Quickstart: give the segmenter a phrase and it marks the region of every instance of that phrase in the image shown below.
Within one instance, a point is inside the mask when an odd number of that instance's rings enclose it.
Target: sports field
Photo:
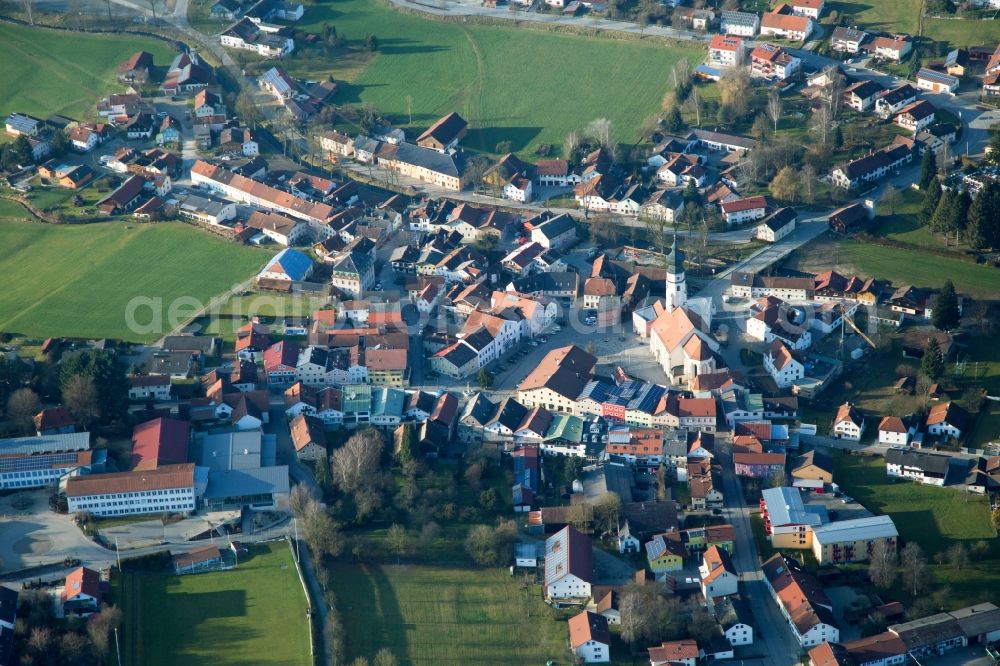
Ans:
[[[166,67],[174,54],[164,41],[127,36],[86,35],[0,24],[0,44],[4,44],[4,65],[0,70],[0,116],[16,111],[44,118],[54,114],[62,114],[78,119],[88,117],[102,95],[118,87],[115,81],[117,65],[138,49],[153,53],[155,65]]]
[[[250,277],[271,256],[270,252],[241,247],[180,223],[141,225],[118,222],[71,226],[58,226],[35,223],[0,222],[0,272],[6,276],[6,286],[0,293],[0,331],[36,336],[109,337],[133,341],[157,340],[166,330],[134,332],[126,325],[126,307],[133,296],[160,299],[165,323],[170,305],[181,297],[192,297],[202,303]],[[149,321],[147,309],[137,312],[138,320]]]
[[[169,574],[124,574],[123,610],[125,617],[124,636],[122,649],[124,666],[243,666],[249,664],[264,666],[307,666],[311,664],[306,600],[287,544],[283,541],[251,546],[251,557],[242,561],[235,570],[180,576]]]
[[[621,142],[631,144],[642,121],[659,109],[664,94],[672,84],[670,71],[675,61],[686,57],[694,68],[706,55],[700,46],[675,47],[653,42],[622,41],[489,25],[462,25],[403,14],[376,0],[324,0],[308,6],[300,28],[321,31],[324,23],[334,26],[340,36],[346,38],[350,49],[324,56],[312,55],[304,48],[283,64],[292,72],[317,77],[333,74],[340,86],[336,101],[341,104],[371,103],[403,128],[423,129],[446,112],[456,111],[472,124],[464,146],[492,152],[500,141],[510,140],[513,151],[527,152],[543,142],[560,148],[567,133],[600,116],[612,119]],[[359,51],[359,45],[368,32],[375,33],[380,46],[373,58]],[[412,124],[407,110],[406,96],[412,96]]]
[[[332,579],[348,638],[348,652],[351,659],[361,656],[371,657],[382,647],[390,648],[402,664],[544,664],[549,659],[561,664],[568,663],[565,623],[555,619],[551,611],[541,600],[537,585],[526,589],[505,570],[401,565],[395,566],[337,564],[334,568]]]

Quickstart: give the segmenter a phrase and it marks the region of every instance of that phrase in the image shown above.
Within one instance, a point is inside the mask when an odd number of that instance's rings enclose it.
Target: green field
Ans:
[[[836,456],[834,479],[842,489],[871,511],[890,515],[903,541],[913,541],[919,544],[931,562],[934,554],[945,550],[958,541],[968,546],[979,540],[996,541],[996,532],[991,528],[989,504],[985,497],[966,494],[960,491],[904,481],[892,482],[886,477],[884,459],[851,456],[842,453]],[[970,567],[959,571],[947,564],[930,564],[936,584],[950,586],[949,603],[955,608],[984,599],[1000,600],[1000,555],[995,542],[987,557],[974,561]]]
[[[836,11],[846,18],[845,25],[856,25],[871,30],[916,34],[918,27],[918,21],[922,5],[921,0],[842,0],[826,3],[826,14]]]
[[[119,222],[72,226],[0,222],[0,270],[8,277],[7,286],[0,295],[0,330],[33,336],[110,337],[138,342],[158,339],[165,331],[131,332],[125,321],[126,306],[133,297],[161,298],[165,323],[169,306],[179,297],[192,297],[202,303],[251,276],[271,255],[267,252],[238,246],[183,224],[136,225]],[[149,310],[140,310],[139,318]]]
[[[541,600],[538,587],[533,585],[526,590],[504,570],[415,566],[411,565],[393,566],[336,564],[333,568],[333,585],[346,629],[349,657],[366,656],[370,658],[382,647],[390,648],[402,664],[544,664],[548,659],[567,664],[569,655],[565,643],[565,623],[555,619],[554,614]]]
[[[5,47],[4,67],[0,69],[0,116],[16,111],[46,118],[53,114],[64,114],[78,119],[89,116],[100,96],[121,86],[115,82],[116,66],[137,50],[146,50],[153,54],[156,65],[166,67],[174,54],[167,44],[158,40],[122,36],[69,34],[64,32],[0,24],[0,41]]]
[[[956,20],[927,18],[924,22],[924,35],[934,40],[948,42],[952,47],[975,46],[984,46],[995,47],[1000,38],[1000,22],[993,20]]]
[[[242,560],[237,569],[183,576],[163,574],[124,574],[123,611],[126,617],[122,650],[125,666],[171,666],[175,664],[190,666],[242,666],[246,664],[284,666],[309,666],[311,662],[306,601],[288,545],[284,541],[251,546],[250,558]]]
[[[348,48],[339,53],[315,54],[305,47],[284,64],[293,73],[315,77],[331,74],[340,84],[336,101],[342,105],[370,102],[400,126],[418,131],[446,113],[456,111],[472,124],[463,146],[493,152],[498,142],[509,140],[514,151],[526,152],[544,142],[560,148],[567,133],[603,116],[613,120],[620,141],[631,144],[642,121],[660,108],[661,99],[670,86],[670,70],[676,61],[686,57],[694,67],[705,55],[700,46],[672,47],[660,43],[610,40],[506,27],[439,22],[400,13],[374,0],[327,0],[308,6],[299,28],[320,32],[325,22],[336,27],[339,36],[347,38]],[[376,34],[380,46],[373,58],[361,52],[359,46],[367,32]],[[406,95],[412,96],[412,124],[406,110]]]
[[[977,297],[997,297],[1000,293],[1000,270],[961,259],[926,254],[916,249],[884,247],[851,238],[846,239],[828,233],[791,255],[787,265],[798,269],[819,272],[833,268],[842,272],[851,271],[863,276],[871,276],[891,281],[895,285],[912,284],[917,286],[938,288],[950,277],[958,291]],[[905,228],[902,221],[896,221],[897,228],[901,234]]]

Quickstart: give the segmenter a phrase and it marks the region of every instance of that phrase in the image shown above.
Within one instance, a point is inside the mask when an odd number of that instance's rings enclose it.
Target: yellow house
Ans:
[[[661,573],[682,570],[686,551],[683,545],[675,541],[666,539],[662,534],[656,536],[650,541],[645,544],[647,558],[651,570],[655,573]]]
[[[820,481],[825,484],[833,483],[833,467],[831,459],[827,455],[814,450],[806,453],[795,459],[791,473],[794,480],[805,480]]]

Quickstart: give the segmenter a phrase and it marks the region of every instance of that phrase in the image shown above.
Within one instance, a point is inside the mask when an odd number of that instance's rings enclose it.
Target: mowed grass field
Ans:
[[[382,647],[389,648],[403,665],[460,664],[544,664],[548,659],[560,664],[569,663],[565,626],[541,600],[537,585],[526,589],[505,570],[402,565],[396,566],[337,564],[333,571],[333,585],[347,633],[349,659],[364,656],[371,658]]]
[[[891,515],[902,540],[919,544],[927,557],[936,583],[951,587],[949,603],[955,608],[984,599],[1000,602],[1000,556],[996,543],[996,533],[990,524],[990,511],[987,499],[956,490],[903,481],[893,482],[886,477],[884,458],[866,458],[839,453],[836,457],[834,479],[844,491],[874,513]],[[933,564],[933,554],[945,551],[956,542],[969,546],[980,540],[991,542],[992,546],[986,557],[973,561],[971,566],[959,571],[947,564]]]
[[[246,279],[266,263],[272,253],[238,246],[181,223],[139,225],[116,222],[74,226],[59,226],[36,223],[1,222],[0,227],[0,271],[7,277],[6,286],[0,293],[0,330],[34,336],[109,337],[133,341],[154,341],[167,331],[132,332],[126,324],[126,308],[132,297],[162,298],[164,323],[170,306],[182,297],[191,297],[203,303]],[[137,319],[148,322],[148,310],[139,310]]]
[[[90,116],[101,95],[120,87],[116,82],[116,66],[138,50],[145,50],[153,54],[155,65],[165,67],[174,56],[172,49],[163,41],[127,36],[89,35],[0,24],[0,44],[4,44],[4,65],[0,70],[0,115],[5,116],[14,111],[35,115],[44,119],[53,114],[62,114],[78,119]]]
[[[1000,296],[1000,269],[975,264],[961,259],[927,254],[915,249],[883,247],[867,243],[856,239],[835,237],[828,233],[798,251],[786,262],[786,266],[818,273],[832,268],[842,272],[851,270],[862,276],[870,276],[892,281],[894,285],[912,284],[917,286],[940,288],[949,277],[958,291],[975,297],[994,298]],[[902,223],[897,220],[897,229],[902,229]]]
[[[983,46],[995,47],[1000,38],[1000,21],[991,19],[987,20],[956,20],[927,18],[924,22],[924,35],[937,41],[948,42],[952,47]]]
[[[687,58],[693,67],[706,56],[701,46],[675,47],[660,43],[612,40],[490,25],[463,25],[399,13],[378,0],[323,0],[307,6],[301,28],[320,32],[324,24],[332,24],[352,48],[343,54],[312,55],[305,48],[283,64],[292,72],[317,78],[331,73],[340,86],[336,101],[342,104],[372,103],[411,136],[448,112],[456,111],[472,124],[463,145],[476,150],[493,152],[500,141],[510,141],[512,151],[526,153],[545,142],[560,148],[567,134],[596,118],[606,117],[613,121],[620,141],[631,144],[642,121],[660,108],[662,98],[672,84],[670,70],[679,59]],[[368,32],[376,34],[380,48],[371,58],[357,50]],[[412,97],[412,123],[407,110],[406,96]]]
[[[836,11],[847,18],[846,25],[856,25],[871,30],[913,34],[917,32],[922,0],[839,0],[826,3],[825,14]]]
[[[124,666],[243,666],[249,664],[261,666],[307,666],[311,664],[306,598],[297,575],[288,545],[282,541],[251,546],[251,558],[243,560],[234,570],[179,576],[168,574],[125,574],[123,598],[125,625],[122,653]]]

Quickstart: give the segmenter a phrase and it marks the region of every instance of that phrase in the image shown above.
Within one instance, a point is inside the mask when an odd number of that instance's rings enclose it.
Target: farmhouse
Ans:
[[[232,25],[220,34],[220,41],[223,46],[232,48],[252,51],[265,58],[280,58],[291,53],[296,47],[288,29],[270,24],[256,23],[249,18],[244,17]]]
[[[797,218],[795,210],[791,207],[782,207],[764,218],[756,228],[755,237],[759,240],[766,242],[774,243],[788,235],[794,231]]]
[[[586,599],[591,597],[591,584],[593,580],[592,548],[590,540],[571,526],[567,526],[545,541],[545,576],[544,580],[546,597],[550,599]]]
[[[755,220],[764,218],[767,211],[767,203],[764,197],[759,195],[732,200],[722,203],[720,207],[727,225],[731,226],[744,223]]]
[[[138,175],[133,175],[127,179],[115,190],[97,204],[98,209],[107,214],[111,215],[129,212],[137,206],[144,191],[145,179]]]
[[[463,118],[453,111],[437,121],[416,139],[416,144],[421,147],[444,153],[456,147],[466,133],[468,124]]]
[[[195,52],[185,51],[175,57],[168,69],[162,87],[165,94],[172,95],[196,91],[207,86],[213,82],[214,78],[213,72],[209,66],[205,64]]]
[[[463,185],[462,181],[465,165],[463,153],[452,153],[407,143],[401,143],[396,145],[388,145],[377,157],[379,165],[398,172],[402,175],[413,178],[455,191],[460,191]],[[358,153],[358,145],[355,141],[355,152]]]

